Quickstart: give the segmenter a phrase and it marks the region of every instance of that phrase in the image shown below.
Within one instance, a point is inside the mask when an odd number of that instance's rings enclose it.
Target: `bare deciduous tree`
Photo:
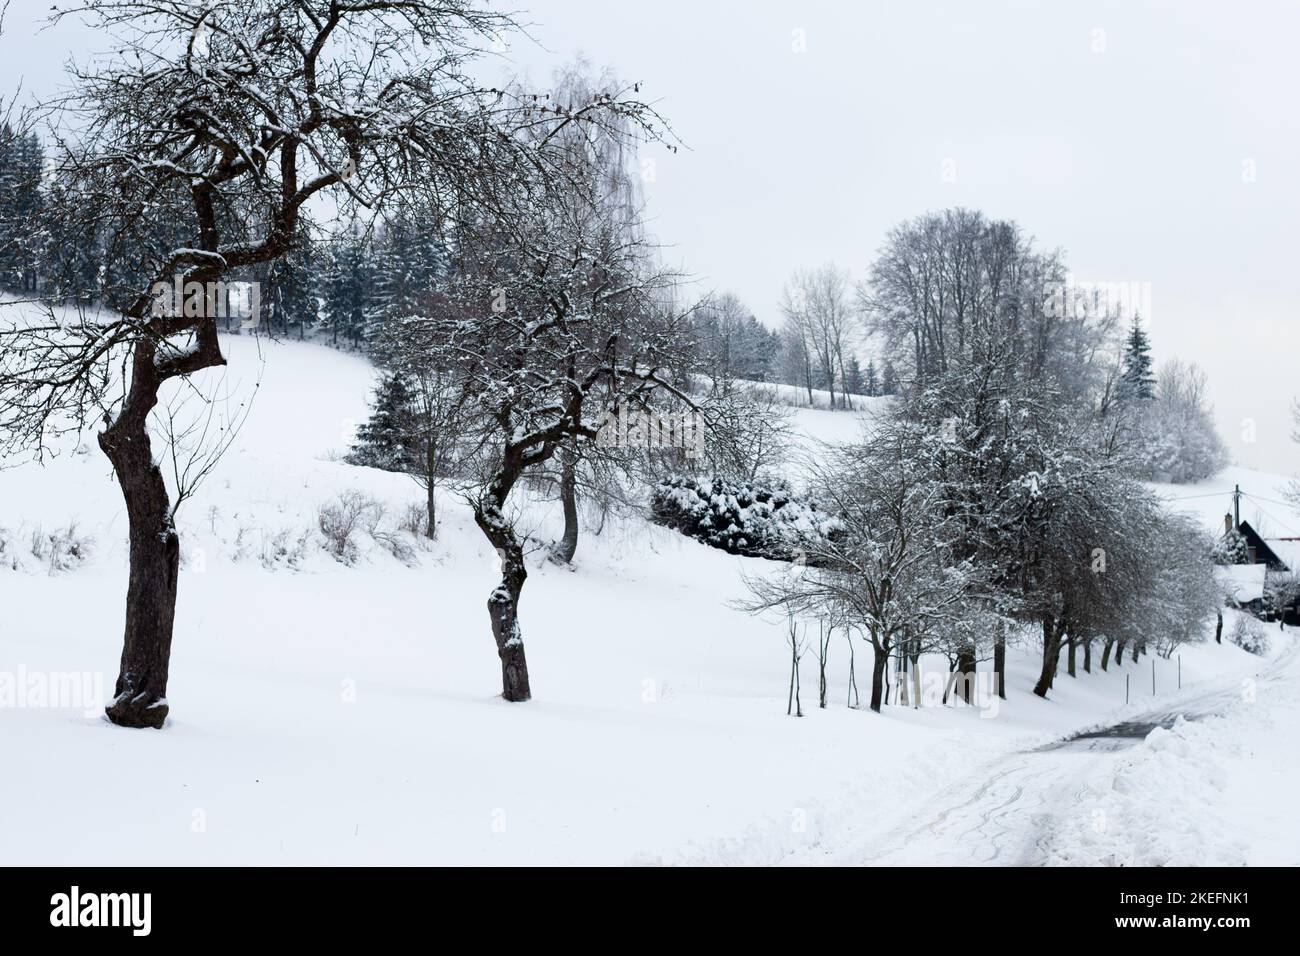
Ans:
[[[805,371],[811,404],[814,369],[820,376],[820,384],[829,389],[831,409],[836,406],[836,383],[845,381],[845,356],[849,349],[851,314],[849,300],[849,282],[847,273],[831,263],[815,269],[796,271],[784,287],[780,308],[785,318],[788,335],[806,364]],[[846,395],[843,404],[848,408],[848,400]]]
[[[968,596],[968,567],[945,560],[952,551],[937,500],[937,487],[911,466],[917,438],[908,428],[886,423],[860,444],[825,449],[816,479],[819,499],[844,523],[845,533],[833,540],[810,543],[805,560],[776,576],[747,579],[753,598],[742,605],[754,613],[778,608],[789,614],[807,615],[859,628],[866,634],[874,653],[870,707],[878,713],[883,705],[888,661],[908,632],[927,634],[955,613]]]

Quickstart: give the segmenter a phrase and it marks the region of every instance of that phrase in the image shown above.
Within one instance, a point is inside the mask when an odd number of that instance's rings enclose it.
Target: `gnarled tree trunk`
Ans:
[[[475,521],[496,550],[500,562],[501,580],[487,600],[492,631],[502,668],[503,699],[513,702],[522,702],[531,699],[531,689],[518,613],[521,592],[527,576],[522,545],[504,515],[504,502],[514,481],[513,477],[497,477],[475,507]]]
[[[147,422],[163,382],[171,376],[222,363],[214,325],[201,331],[198,347],[179,361],[155,363],[155,346],[148,342],[137,343],[132,359],[131,385],[120,412],[98,437],[98,442],[114,468],[127,508],[130,562],[123,649],[113,699],[105,710],[109,720],[121,726],[162,728],[169,712],[166,694],[178,586],[179,544],[166,483],[153,457]]]
[[[129,530],[129,576],[123,649],[113,699],[106,710],[110,721],[121,726],[161,728],[169,712],[166,693],[179,570],[179,543],[172,519],[168,494],[161,472],[153,460],[145,423],[123,416],[99,436],[99,444],[114,466],[126,502]]]

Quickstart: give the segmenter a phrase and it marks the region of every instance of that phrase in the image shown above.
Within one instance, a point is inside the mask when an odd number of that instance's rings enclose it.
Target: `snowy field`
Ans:
[[[1034,647],[1011,650],[1008,702],[981,693],[979,707],[887,708],[883,715],[847,708],[848,649],[841,637],[831,649],[829,709],[817,709],[815,660],[804,659],[802,721],[785,716],[788,663],[783,622],[754,619],[730,605],[746,594],[741,577],[772,566],[729,556],[640,521],[614,522],[599,538],[585,532],[572,570],[546,564],[539,546],[558,536],[559,512],[533,505],[521,522],[536,544],[521,610],[535,697],[529,704],[504,704],[485,603],[496,581],[493,553],[454,494],[443,496],[440,540],[403,561],[372,540],[348,568],[318,546],[317,508],[354,488],[385,503],[384,531],[423,493],[409,478],[345,465],[339,458],[366,409],[373,372],[364,360],[317,345],[224,337],[230,387],[257,400],[234,446],[179,518],[184,558],[169,691],[172,718],[163,732],[116,729],[99,714],[117,671],[126,578],[125,514],[107,462],[89,435],[50,463],[0,470],[0,526],[7,564],[0,569],[0,674],[89,674],[88,693],[60,708],[20,696],[0,713],[6,772],[0,786],[0,864],[331,864],[983,862],[991,840],[979,821],[945,841],[906,838],[958,793],[970,796],[1029,760],[1027,787],[1073,787],[1047,820],[1026,801],[1003,823],[1024,859],[1052,863],[1300,863],[1294,826],[1279,818],[1295,789],[1300,667],[1289,635],[1277,634],[1271,662],[1213,642],[1186,649],[1176,661],[1152,658],[1074,680],[1062,674],[1049,702],[1029,694],[1037,669]],[[1119,750],[1085,751],[1064,771],[1061,750],[1026,754],[1084,728],[1182,707],[1196,717]],[[28,545],[73,523],[91,541],[88,559],[54,571]],[[798,409],[800,432],[819,439],[849,439],[861,425],[852,413]],[[1216,494],[1237,482],[1273,499],[1282,478],[1230,470],[1220,482],[1168,489],[1170,495]],[[869,685],[870,648],[857,642],[858,687]],[[1206,521],[1220,521],[1226,499],[1203,498]]]

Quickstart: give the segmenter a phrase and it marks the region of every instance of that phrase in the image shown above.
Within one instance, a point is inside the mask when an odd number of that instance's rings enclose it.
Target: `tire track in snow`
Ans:
[[[1033,750],[1003,757],[941,789],[919,809],[925,822],[906,821],[867,843],[838,852],[824,862],[852,865],[1042,865],[1046,860],[1049,843],[1062,814],[1078,812],[1089,791],[1087,782],[1107,773],[1125,752],[1144,741],[1147,730],[1136,734],[1135,729],[1170,725],[1180,716],[1192,720],[1218,714],[1242,697],[1241,679],[1229,683],[1213,686],[1189,698]],[[1271,684],[1295,677],[1291,670],[1300,658],[1300,642],[1292,641],[1290,646],[1256,674],[1255,682]]]

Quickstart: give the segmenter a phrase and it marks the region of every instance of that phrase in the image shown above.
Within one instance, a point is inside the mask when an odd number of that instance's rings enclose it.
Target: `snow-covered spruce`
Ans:
[[[819,550],[816,545],[843,535],[843,526],[836,517],[818,508],[815,502],[796,495],[785,480],[745,483],[715,477],[700,479],[678,475],[660,482],[651,496],[651,512],[653,520],[713,547],[740,555],[782,560],[798,559],[800,554]]]

